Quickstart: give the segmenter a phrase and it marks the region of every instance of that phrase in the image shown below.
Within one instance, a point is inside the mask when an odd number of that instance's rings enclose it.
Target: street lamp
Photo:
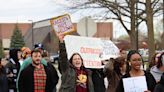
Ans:
[[[33,20],[29,20],[31,23],[31,27],[32,33],[31,31],[32,37],[32,48],[34,45],[34,35],[33,24]]]

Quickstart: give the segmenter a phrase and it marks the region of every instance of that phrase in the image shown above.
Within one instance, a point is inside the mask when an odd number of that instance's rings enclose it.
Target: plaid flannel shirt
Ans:
[[[39,68],[35,68],[34,71],[34,92],[45,92],[46,80],[46,75],[45,70],[42,64],[41,67],[42,68],[37,69]]]

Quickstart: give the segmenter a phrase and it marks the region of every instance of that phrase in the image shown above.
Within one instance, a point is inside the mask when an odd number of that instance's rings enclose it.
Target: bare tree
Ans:
[[[148,42],[149,56],[149,61],[153,55],[154,52],[155,54],[155,47],[154,36],[154,32],[153,19],[153,9],[152,5],[151,0],[146,0],[146,13],[147,17],[146,15],[146,21],[148,32]]]
[[[153,22],[153,18],[154,16],[158,16],[162,13],[159,12],[162,12],[162,6],[163,8],[162,0],[127,0],[89,0],[89,1],[84,3],[83,5],[91,4],[95,4],[95,3],[99,5],[99,7],[94,7],[97,8],[107,8],[109,11],[110,12],[116,16],[114,17],[106,17],[106,19],[110,18],[118,20],[122,25],[127,32],[130,37],[131,43],[131,49],[137,49],[138,44],[137,35],[137,29],[139,25],[143,22],[146,22],[148,33],[148,47],[150,54],[149,52],[149,57],[150,57],[154,54],[155,50],[154,37]],[[129,26],[125,24],[129,23],[130,25],[130,29]],[[87,8],[89,8],[88,6]],[[140,7],[137,7],[138,6]]]
[[[164,33],[163,31],[161,38],[161,49],[164,49]]]

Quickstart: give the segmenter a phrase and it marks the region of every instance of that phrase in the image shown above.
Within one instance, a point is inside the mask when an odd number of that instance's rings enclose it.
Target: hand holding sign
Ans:
[[[60,42],[63,43],[64,41],[64,34],[61,32],[57,32],[57,37],[58,37]]]
[[[70,16],[67,14],[62,15],[57,17],[55,17],[50,20],[51,24],[52,27],[54,32],[59,33],[57,32],[62,32],[63,34],[67,34],[75,31],[73,24],[72,24]]]

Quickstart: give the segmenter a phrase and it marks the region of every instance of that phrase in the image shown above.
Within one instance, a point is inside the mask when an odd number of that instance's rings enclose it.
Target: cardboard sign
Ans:
[[[99,58],[101,52],[102,52],[101,40],[97,38],[85,37],[76,36],[66,35],[64,39],[65,41],[66,48],[68,59],[70,59],[70,57],[71,57],[73,53],[77,52],[78,53],[82,56],[84,62],[84,66],[87,68],[102,68],[102,66],[101,62],[100,57]]]
[[[125,92],[143,92],[149,90],[147,88],[147,84],[145,76],[138,76],[140,77],[135,77],[125,78],[123,79],[124,91]]]
[[[102,41],[102,45],[103,49],[101,56],[101,60],[106,60],[107,59],[114,58],[118,57],[120,52],[118,48],[112,41],[108,40],[100,40]]]
[[[53,18],[50,20],[51,24],[52,28],[53,26],[54,31],[58,33],[59,32],[63,32],[61,33],[67,34],[71,32],[74,32],[75,30],[70,18],[71,17],[67,14]]]

